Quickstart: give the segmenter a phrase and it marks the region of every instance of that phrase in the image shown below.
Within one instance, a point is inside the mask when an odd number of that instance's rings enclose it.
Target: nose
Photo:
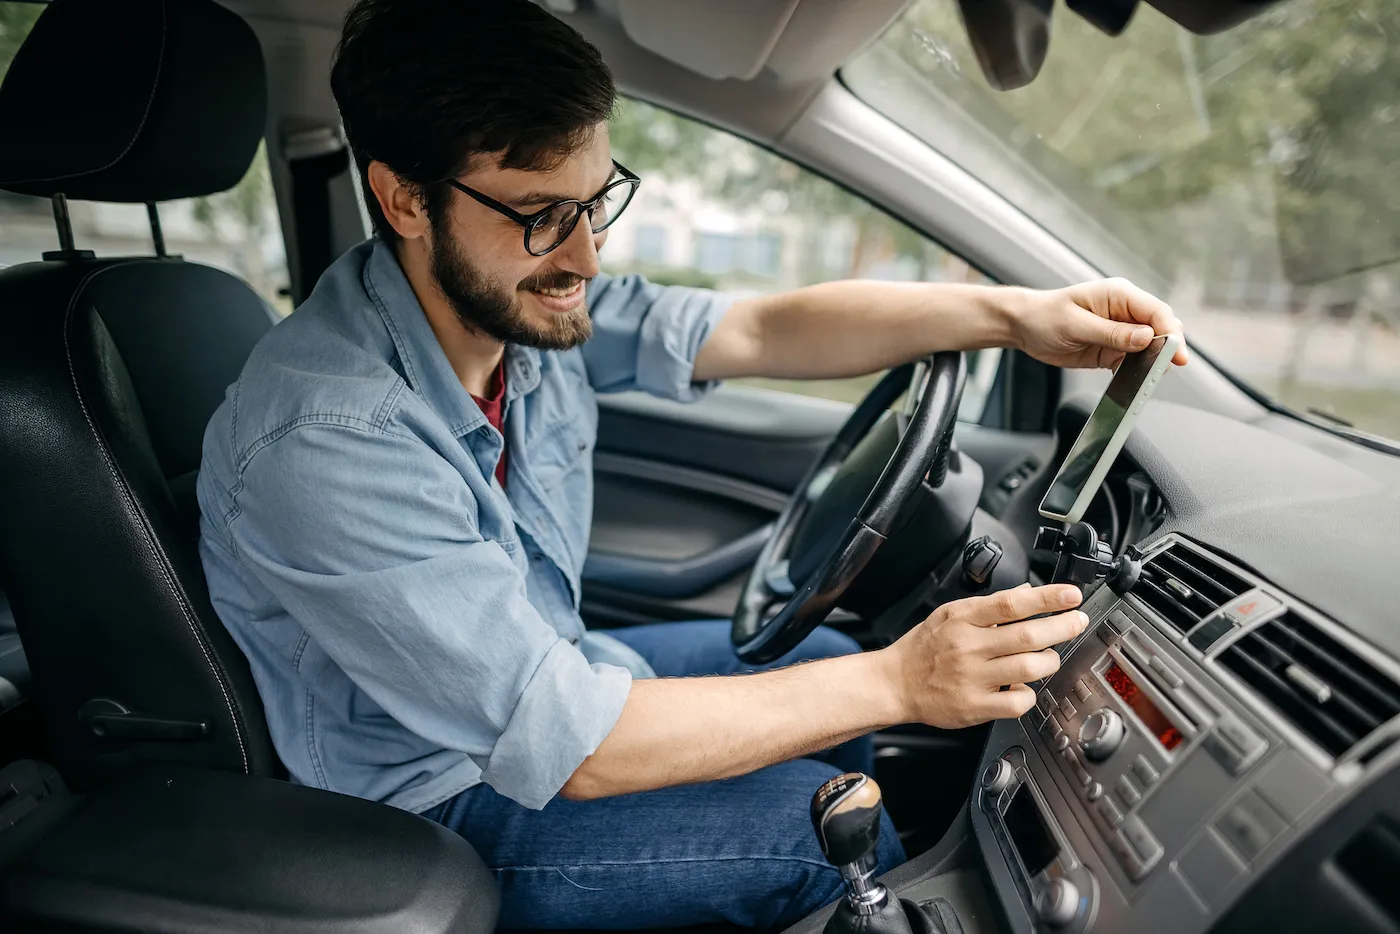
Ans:
[[[606,232],[594,235],[587,214],[580,218],[568,237],[556,248],[552,257],[561,270],[588,280],[596,277],[600,271],[600,264],[598,251],[606,237]]]

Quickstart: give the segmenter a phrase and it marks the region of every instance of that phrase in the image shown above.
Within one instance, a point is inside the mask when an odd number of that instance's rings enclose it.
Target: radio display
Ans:
[[[1179,746],[1183,739],[1181,732],[1151,700],[1115,660],[1103,673],[1104,679],[1132,710],[1165,749],[1169,751]]]
[[[1058,851],[1051,833],[1031,792],[1023,786],[1017,789],[1003,816],[1007,830],[1028,874],[1032,876],[1044,869],[1057,857]]]

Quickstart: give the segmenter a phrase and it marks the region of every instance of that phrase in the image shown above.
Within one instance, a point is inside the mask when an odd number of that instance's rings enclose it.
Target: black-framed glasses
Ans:
[[[614,160],[613,167],[621,177],[614,179],[590,201],[561,200],[531,214],[523,214],[496,200],[453,179],[446,180],[455,188],[524,227],[524,244],[527,252],[535,256],[543,256],[556,248],[568,238],[585,212],[589,215],[592,232],[599,233],[611,225],[628,205],[640,183],[640,178]]]

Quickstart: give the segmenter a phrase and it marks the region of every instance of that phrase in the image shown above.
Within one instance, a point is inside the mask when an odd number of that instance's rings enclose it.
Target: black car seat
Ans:
[[[500,896],[490,873],[468,842],[442,826],[388,806],[277,780],[279,769],[247,663],[210,606],[197,550],[197,508],[193,494],[205,424],[271,320],[264,301],[236,277],[173,257],[98,258],[74,249],[62,197],[148,203],[210,194],[236,185],[253,159],[265,126],[266,80],[258,40],[246,22],[211,0],[54,0],[39,17],[0,87],[0,189],[54,198],[62,249],[37,262],[0,270],[0,577],[31,664],[52,767],[26,759],[0,767],[0,930],[300,932],[326,934],[385,930],[485,934],[495,927]]]
[[[70,785],[83,790],[143,761],[207,767],[268,776],[279,771],[247,662],[211,608],[197,552],[198,512],[193,491],[205,425],[258,339],[272,326],[266,303],[240,279],[209,267],[165,256],[100,258],[76,248],[60,222],[60,252],[0,271],[0,578],[28,658],[53,764]],[[259,42],[244,20],[210,0],[56,0],[40,16],[0,86],[0,189],[55,199],[56,217],[65,214],[63,198],[142,203],[208,195],[235,186],[256,154],[266,119],[266,78]]]

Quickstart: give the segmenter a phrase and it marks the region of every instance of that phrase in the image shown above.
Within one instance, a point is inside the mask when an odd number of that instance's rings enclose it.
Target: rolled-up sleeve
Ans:
[[[594,335],[582,348],[592,387],[600,393],[639,389],[660,397],[691,402],[714,384],[693,382],[694,363],[700,348],[733,302],[733,296],[705,289],[658,285],[638,276],[609,277],[601,274],[590,283],[588,297]]]
[[[631,675],[621,667],[589,663],[575,646],[560,638],[527,600],[524,576],[500,543],[482,539],[476,524],[476,503],[462,476],[422,440],[392,431],[336,424],[302,424],[255,454],[244,469],[237,515],[229,525],[233,546],[289,613],[361,690],[406,728],[443,747],[463,751],[483,768],[483,779],[501,793],[532,809],[543,807],[612,729],[628,696]]]

